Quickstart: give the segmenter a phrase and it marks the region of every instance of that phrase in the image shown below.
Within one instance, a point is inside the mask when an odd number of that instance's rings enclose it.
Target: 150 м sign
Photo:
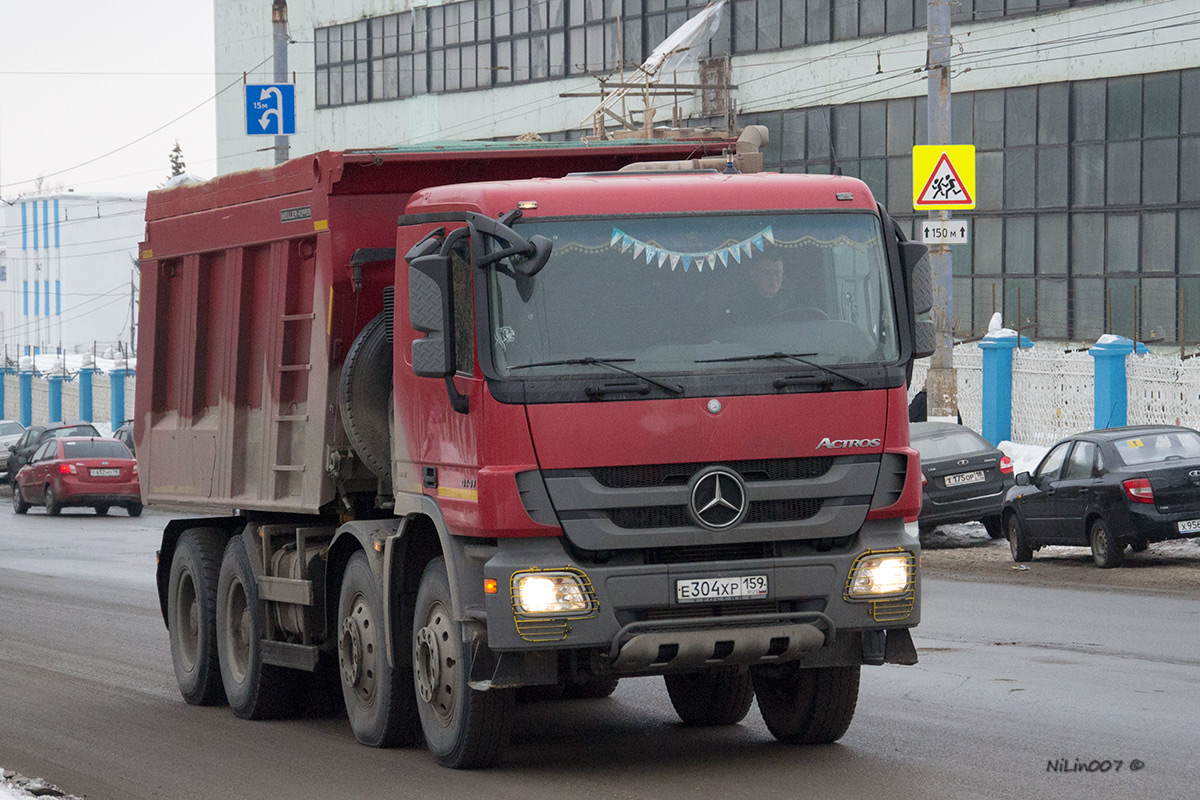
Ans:
[[[245,86],[246,114],[246,131],[248,135],[291,135],[295,133],[295,87],[291,84],[272,84],[268,85],[249,85]]]

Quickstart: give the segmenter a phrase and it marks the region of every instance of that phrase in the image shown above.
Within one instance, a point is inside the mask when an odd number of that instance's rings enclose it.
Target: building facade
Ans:
[[[971,243],[954,246],[954,322],[959,339],[981,335],[994,311],[1002,311],[1006,324],[1038,338],[1085,341],[1107,332],[1167,343],[1200,343],[1200,9],[1195,0],[953,0],[953,142],[977,147],[977,209],[961,215],[970,219]],[[553,139],[590,135],[597,97],[583,97],[625,64],[627,76],[672,31],[708,4],[702,0],[291,0],[289,68],[295,75],[298,120],[291,155],[326,149],[385,147],[442,139],[497,139],[533,131]],[[722,125],[726,105],[733,104],[739,124],[766,124],[773,139],[766,151],[767,169],[859,176],[894,216],[913,226],[911,147],[927,141],[926,0],[728,0],[717,35],[701,49],[697,70],[669,77],[679,82],[728,83],[733,89],[654,99],[657,121],[675,114],[692,124]],[[246,73],[251,83],[271,81],[270,9],[236,0],[216,0],[217,71],[222,76]],[[240,80],[231,86],[223,77],[218,86],[219,171],[224,172],[272,163],[262,140],[248,136]]]
[[[137,245],[144,236],[145,198],[102,194],[67,193],[21,198],[0,202],[0,356],[13,361],[24,355],[120,351],[128,352],[134,344]]]

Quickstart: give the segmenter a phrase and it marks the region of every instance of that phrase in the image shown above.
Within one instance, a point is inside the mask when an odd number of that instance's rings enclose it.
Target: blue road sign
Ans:
[[[268,84],[245,86],[246,114],[246,134],[251,135],[290,135],[295,133],[295,93],[293,84]]]

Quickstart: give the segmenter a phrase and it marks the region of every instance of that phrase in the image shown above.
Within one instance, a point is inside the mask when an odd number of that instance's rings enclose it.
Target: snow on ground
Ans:
[[[68,795],[55,787],[39,779],[29,779],[0,767],[0,800],[25,800],[36,797],[43,797],[62,798],[66,800],[77,800],[74,796]]]

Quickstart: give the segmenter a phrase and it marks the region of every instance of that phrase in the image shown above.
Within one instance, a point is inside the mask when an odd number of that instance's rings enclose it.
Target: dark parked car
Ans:
[[[1005,494],[1013,484],[1013,466],[1006,455],[969,428],[949,422],[920,422],[910,424],[911,445],[920,452],[923,477],[922,505],[918,523],[922,531],[939,525],[958,522],[981,521],[992,538],[1000,538],[1003,534],[1000,513]]]
[[[18,514],[24,514],[31,505],[44,505],[49,514],[56,515],[66,506],[92,506],[98,515],[105,515],[112,505],[124,506],[130,516],[139,516],[143,510],[136,461],[123,443],[114,439],[70,437],[50,439],[41,445],[29,463],[14,477],[13,494],[13,509]]]
[[[10,482],[41,445],[50,439],[71,436],[81,436],[96,437],[100,434],[92,424],[83,422],[64,423],[60,422],[46,425],[33,425],[28,428],[15,445],[9,446],[7,454],[7,472]]]
[[[130,420],[121,425],[113,434],[113,437],[127,446],[131,453],[136,455],[133,424]]]
[[[1090,546],[1095,563],[1104,569],[1121,564],[1127,545],[1140,552],[1153,542],[1200,536],[1200,432],[1178,426],[1135,426],[1085,432],[1056,443],[1032,473],[1019,474],[1004,503],[1004,522],[1014,562],[1030,561],[1035,550],[1046,545]]]

